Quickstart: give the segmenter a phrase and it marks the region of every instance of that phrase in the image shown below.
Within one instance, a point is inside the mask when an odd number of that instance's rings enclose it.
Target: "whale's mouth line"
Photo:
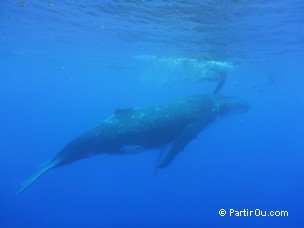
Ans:
[[[242,108],[244,109],[240,109],[234,110],[225,115],[225,117],[228,117],[232,116],[236,114],[244,114],[248,112],[249,108]]]

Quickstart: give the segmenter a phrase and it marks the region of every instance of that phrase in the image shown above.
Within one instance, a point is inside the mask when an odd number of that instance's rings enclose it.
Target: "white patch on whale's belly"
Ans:
[[[145,149],[145,147],[140,145],[132,145],[129,144],[121,146],[120,151],[123,154],[133,154],[143,152]]]

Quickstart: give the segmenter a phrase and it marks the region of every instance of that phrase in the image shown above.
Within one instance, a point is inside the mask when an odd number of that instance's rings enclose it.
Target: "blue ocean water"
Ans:
[[[299,0],[283,1],[201,0],[113,1],[27,1],[1,0],[0,6],[0,228],[14,227],[177,227],[304,227],[304,165],[304,98],[304,61],[303,2]],[[155,150],[125,156],[101,155],[82,160],[67,166],[52,170],[44,175],[21,195],[16,195],[21,183],[43,164],[53,158],[64,145],[86,130],[114,113],[115,109],[153,105],[189,95],[201,93],[212,93],[217,83],[202,79],[219,72],[218,65],[210,68],[210,63],[224,64],[227,78],[221,94],[243,98],[250,102],[251,108],[247,113],[231,115],[218,121],[202,131],[173,162],[170,166],[153,174],[159,151]],[[276,212],[275,216],[263,216],[258,212]],[[218,214],[221,209],[227,210],[225,217]]]

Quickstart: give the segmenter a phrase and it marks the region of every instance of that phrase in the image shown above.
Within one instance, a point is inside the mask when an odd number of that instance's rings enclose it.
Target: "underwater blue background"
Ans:
[[[304,127],[304,82],[303,78],[304,66],[304,3],[300,1],[195,1],[17,1],[1,0],[0,5],[0,223],[0,228],[31,227],[304,227]],[[21,195],[15,195],[22,181],[31,175],[40,165],[49,160],[69,141],[112,114],[118,108],[123,108],[152,105],[188,95],[212,92],[217,83],[197,82],[191,75],[191,69],[181,67],[171,70],[177,58],[228,62],[234,65],[228,72],[227,81],[221,93],[230,96],[242,97],[250,102],[251,108],[246,114],[237,114],[226,117],[201,132],[174,161],[170,166],[153,174],[159,151],[150,151],[126,156],[102,155],[83,160],[51,171],[43,176]],[[288,217],[220,216],[219,209],[232,209],[239,210],[288,211]],[[157,56],[168,61],[164,64],[160,61],[140,61],[133,56]]]

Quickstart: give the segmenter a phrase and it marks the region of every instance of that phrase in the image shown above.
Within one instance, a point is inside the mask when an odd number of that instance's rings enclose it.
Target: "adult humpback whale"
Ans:
[[[206,94],[187,97],[182,99],[150,107],[123,109],[116,110],[115,114],[81,135],[67,144],[53,159],[24,182],[17,194],[19,194],[26,190],[36,179],[49,170],[53,168],[68,164],[87,157],[103,153],[116,154],[126,154],[139,149],[144,150],[160,148],[170,146],[170,148],[163,158],[158,164],[158,168],[163,168],[170,164],[177,154],[183,150],[189,142],[197,136],[202,129],[219,117],[235,111],[247,111],[250,106],[247,102],[241,99],[214,94]]]

